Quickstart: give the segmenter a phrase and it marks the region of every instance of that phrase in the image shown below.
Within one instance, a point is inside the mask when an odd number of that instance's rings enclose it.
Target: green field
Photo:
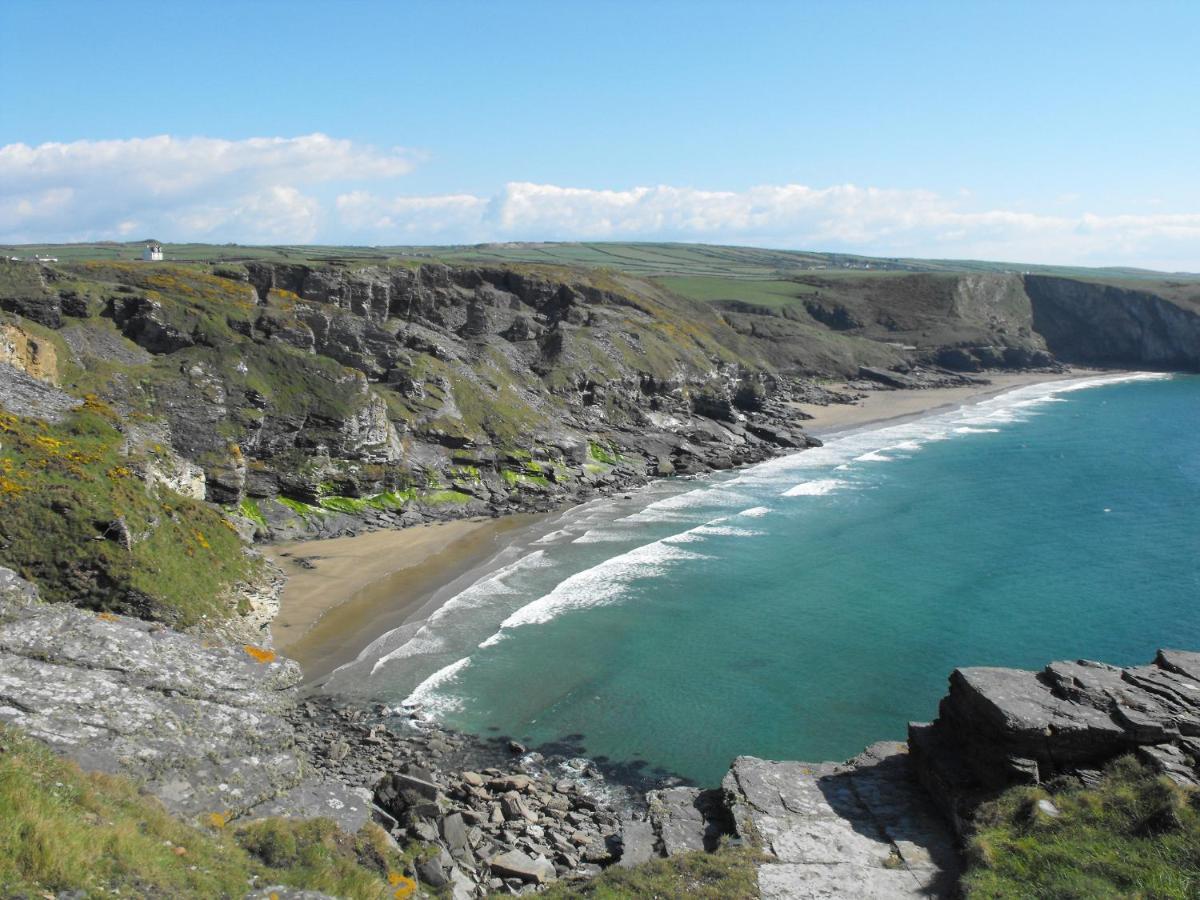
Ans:
[[[891,272],[1030,273],[1110,280],[1134,281],[1170,279],[1200,285],[1200,274],[1156,272],[1138,269],[1032,265],[1007,262],[866,257],[859,255],[696,244],[649,242],[519,243],[443,246],[348,246],[314,245],[249,246],[232,244],[163,244],[167,260],[204,262],[261,260],[358,265],[408,261],[434,261],[477,264],[539,264],[586,268],[605,268],[642,276],[671,278],[704,277],[772,282],[805,273],[868,275]],[[68,244],[0,245],[0,255],[29,258],[35,255],[54,256],[63,261],[139,259],[145,241]]]

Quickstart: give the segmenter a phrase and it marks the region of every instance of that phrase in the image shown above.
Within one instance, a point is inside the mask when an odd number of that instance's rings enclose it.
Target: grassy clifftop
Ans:
[[[1155,774],[1128,757],[1113,764],[1095,788],[1061,785],[1055,790],[1017,788],[982,809],[978,816],[978,830],[969,847],[970,868],[964,880],[965,895],[972,900],[999,900],[1003,898],[1042,898],[1052,900],[1112,897],[1182,899],[1200,896],[1200,797]]]
[[[381,900],[398,895],[408,881],[401,876],[408,861],[390,847],[382,828],[369,824],[355,837],[340,834],[330,820],[265,819],[234,827],[217,820],[192,824],[175,819],[131,782],[116,776],[88,774],[12,729],[0,728],[0,892],[5,896],[51,896],[78,891],[87,896],[240,898],[257,887],[284,885],[294,889],[319,891],[350,900]]]

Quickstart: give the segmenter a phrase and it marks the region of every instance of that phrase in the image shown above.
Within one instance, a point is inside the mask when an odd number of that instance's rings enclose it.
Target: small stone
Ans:
[[[1060,812],[1054,803],[1047,799],[1043,798],[1036,801],[1036,808],[1042,814],[1052,818],[1056,818],[1060,816]]]

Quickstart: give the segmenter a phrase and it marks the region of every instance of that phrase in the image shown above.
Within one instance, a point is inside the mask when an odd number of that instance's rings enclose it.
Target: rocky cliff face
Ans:
[[[552,508],[659,476],[723,469],[812,445],[793,402],[846,400],[821,386],[819,376],[867,377],[877,385],[915,387],[949,383],[983,369],[1054,366],[1037,326],[1040,322],[1061,351],[1088,361],[1111,356],[1130,365],[1192,364],[1189,308],[1153,295],[1122,296],[1116,312],[1093,323],[1091,293],[1012,275],[925,274],[878,278],[809,278],[803,303],[772,308],[734,301],[710,305],[682,298],[653,282],[606,271],[409,264],[350,267],[277,263],[170,265],[106,262],[50,265],[0,263],[0,401],[12,414],[58,425],[48,444],[33,425],[12,422],[10,446],[27,452],[11,481],[33,523],[15,535],[0,522],[7,561],[35,579],[63,568],[53,559],[30,560],[36,537],[75,515],[80,556],[105,556],[99,571],[80,571],[63,593],[96,598],[143,579],[145,567],[108,552],[111,539],[136,557],[175,553],[163,527],[167,522],[215,558],[209,568],[225,586],[255,574],[198,507],[174,507],[169,521],[154,513],[155,502],[115,496],[93,515],[84,512],[98,497],[45,498],[52,509],[36,508],[33,485],[49,463],[75,477],[92,460],[97,494],[111,494],[110,470],[218,508],[244,541],[319,536],[454,517]],[[140,594],[135,608],[168,621],[192,623],[209,610],[174,617],[155,600],[174,581],[162,565],[158,584]],[[99,413],[107,423],[105,458],[79,440],[81,421]],[[1090,327],[1097,336],[1086,352],[1075,347]]]
[[[1069,363],[1167,370],[1200,371],[1200,294],[1189,299],[1172,299],[1144,290],[1070,279],[1031,275],[1024,278],[1025,288],[1031,298],[1034,328],[1045,338],[1048,347],[1058,358]]]
[[[36,588],[7,569],[0,567],[0,722],[16,726],[88,769],[130,776],[162,801],[169,810],[190,821],[216,815],[220,820],[253,815],[333,816],[351,834],[369,819],[370,795],[316,775],[298,749],[285,713],[293,705],[300,676],[298,665],[257,646],[218,646],[129,617],[88,612],[65,605],[40,603]]]

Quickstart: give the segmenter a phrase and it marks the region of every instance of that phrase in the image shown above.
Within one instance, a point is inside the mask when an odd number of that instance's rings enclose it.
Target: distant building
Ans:
[[[34,260],[41,263],[58,262],[58,257],[35,255]]]
[[[163,261],[163,248],[158,242],[152,241],[147,243],[142,252],[142,259],[145,261]]]

